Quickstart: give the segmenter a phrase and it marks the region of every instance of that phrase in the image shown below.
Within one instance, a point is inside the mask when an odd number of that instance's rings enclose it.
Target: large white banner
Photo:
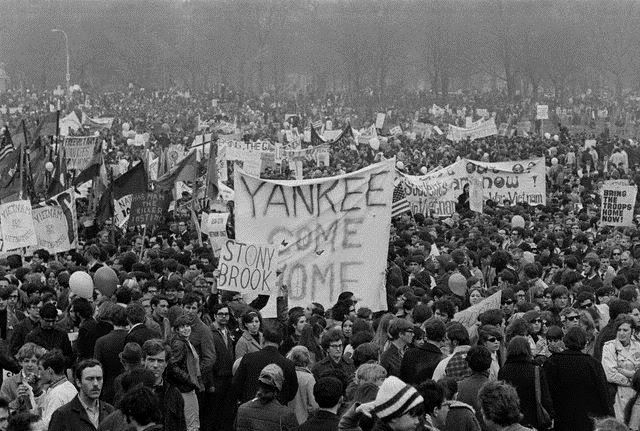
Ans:
[[[546,204],[545,166],[544,158],[517,161],[490,163],[485,163],[463,159],[447,167],[434,171],[422,176],[403,175],[405,184],[405,193],[414,213],[421,213],[426,216],[439,217],[448,217],[454,213],[458,197],[463,191],[465,184],[471,184],[471,175],[482,175],[482,193],[484,201],[491,199],[499,205],[525,203],[533,206]]]
[[[282,284],[288,287],[290,306],[307,305],[312,302],[334,304],[342,291],[352,291],[363,306],[376,310],[386,309],[385,278],[386,260],[389,236],[395,160],[390,159],[355,172],[335,177],[294,181],[265,180],[250,176],[240,170],[235,171],[236,233],[238,242],[276,245],[278,249]]]
[[[449,127],[447,135],[447,139],[457,142],[469,138],[472,140],[483,138],[489,136],[495,135],[498,133],[494,118],[491,118],[487,120],[480,120],[474,123],[468,128],[464,128],[451,125]]]
[[[604,225],[617,226],[632,226],[634,210],[637,192],[637,186],[629,184],[629,180],[609,180],[605,181],[601,193],[601,221]]]
[[[77,222],[75,196],[73,189],[69,189],[43,202],[36,205],[32,208],[32,213],[37,239],[37,247],[44,249],[52,253],[63,252],[77,247]]]
[[[33,246],[37,245],[37,239],[32,214],[31,204],[29,200],[18,200],[0,205],[0,222],[3,240],[3,251],[11,250],[19,248]]]

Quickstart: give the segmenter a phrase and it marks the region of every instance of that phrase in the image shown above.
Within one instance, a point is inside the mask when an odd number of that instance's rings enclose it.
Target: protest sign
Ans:
[[[628,180],[609,180],[605,181],[601,193],[601,221],[604,225],[615,226],[632,226],[634,210],[637,192],[637,185],[630,186]]]
[[[494,118],[491,118],[487,120],[480,120],[474,123],[468,128],[463,128],[452,125],[450,125],[447,135],[447,139],[457,142],[468,138],[472,140],[478,139],[497,134],[497,129]]]
[[[227,234],[226,227],[229,215],[229,213],[213,213],[209,214],[203,213],[202,218],[202,227],[201,232],[208,235],[214,253],[218,256],[224,242],[227,238]]]
[[[593,148],[595,148],[597,144],[597,140],[595,139],[586,139],[585,142],[584,149],[587,150]]]
[[[261,172],[262,161],[259,155],[257,157],[253,156],[248,158],[243,161],[243,169],[247,174],[259,177]]]
[[[244,161],[254,156],[254,154],[259,154],[265,152],[273,152],[275,149],[274,145],[266,141],[262,142],[227,141],[221,139],[218,143],[218,150],[220,155],[221,149],[224,148],[224,156],[227,161]]]
[[[152,227],[163,221],[169,202],[167,194],[162,192],[146,192],[144,193],[136,193],[131,196],[131,207],[129,221],[129,227],[145,225],[147,227]]]
[[[121,197],[120,199],[114,200],[114,224],[121,228],[126,225],[129,220],[131,208],[132,195],[130,194]]]
[[[465,128],[469,128],[472,127],[473,121],[473,117],[469,116],[465,117]]]
[[[31,204],[29,200],[18,200],[0,205],[0,223],[2,231],[3,243],[3,250],[11,250],[28,246],[37,245],[37,238],[33,221]]]
[[[77,244],[77,220],[75,199],[75,195],[72,188],[65,191],[32,207],[32,212],[33,220],[37,241],[37,247],[47,250],[51,253],[55,253],[67,251],[76,248]]]
[[[65,155],[67,165],[67,169],[82,171],[88,166],[91,161],[94,154],[94,150],[98,141],[98,137],[91,136],[77,137],[66,136],[64,141]]]
[[[502,291],[499,291],[484,299],[479,303],[459,312],[454,314],[453,320],[460,323],[468,328],[476,324],[478,316],[483,312],[494,309],[500,309],[501,303]]]
[[[481,117],[486,118],[490,117],[489,116],[489,114],[488,109],[484,108],[477,108],[476,110],[476,114]]]
[[[335,177],[290,181],[265,180],[248,176],[239,170],[235,171],[236,233],[238,241],[275,245],[279,247],[280,268],[284,284],[289,290],[289,305],[295,306],[312,302],[334,303],[342,291],[353,291],[360,303],[375,310],[386,309],[385,273],[390,224],[395,159],[390,159],[355,172]]]
[[[540,120],[544,120],[549,119],[548,110],[549,112],[548,105],[537,105],[536,119]]]
[[[276,295],[280,292],[276,285],[278,262],[278,252],[276,246],[237,242],[228,238],[222,246],[218,267],[219,274],[218,279],[218,289],[244,293],[253,292],[264,295]]]
[[[417,176],[402,174],[404,181],[404,190],[413,214],[420,213],[426,216],[437,217],[449,217],[454,213],[458,197],[462,192],[465,184],[470,184],[472,175],[479,174],[481,178],[483,202],[490,199],[503,206],[507,200],[510,205],[525,202],[533,206],[546,204],[545,169],[544,158],[509,162],[485,163],[463,159],[447,167],[433,171],[425,175]],[[477,199],[474,194],[474,209],[479,207]]]
[[[385,117],[386,119],[386,114],[384,113],[377,113],[376,117],[375,128],[378,129],[382,129],[384,125]]]

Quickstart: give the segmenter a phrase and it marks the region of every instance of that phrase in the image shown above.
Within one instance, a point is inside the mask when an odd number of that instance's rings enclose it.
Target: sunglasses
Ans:
[[[542,325],[547,326],[548,326],[548,322],[543,320],[541,322]]]
[[[488,340],[486,341],[493,343],[498,342],[496,341],[501,341],[496,337],[491,337],[486,339]]]
[[[511,305],[515,302],[512,300],[505,300],[507,301],[503,301],[502,304],[503,305]]]
[[[587,309],[593,306],[593,304],[591,303],[588,303],[580,305],[580,308],[583,309]]]
[[[530,323],[542,323],[542,320],[540,319],[535,319]]]
[[[575,315],[573,316],[568,316],[567,315],[566,320],[571,321],[577,321],[579,318],[580,317]]]

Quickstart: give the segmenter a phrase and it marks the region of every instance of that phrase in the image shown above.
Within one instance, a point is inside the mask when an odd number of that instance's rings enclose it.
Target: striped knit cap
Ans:
[[[379,389],[375,401],[375,406],[372,412],[380,419],[399,417],[406,413],[410,410],[423,403],[423,399],[416,389],[394,376],[389,376],[383,383]]]

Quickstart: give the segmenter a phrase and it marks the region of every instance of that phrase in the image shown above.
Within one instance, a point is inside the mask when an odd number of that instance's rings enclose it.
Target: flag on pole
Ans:
[[[394,189],[392,203],[392,210],[391,217],[396,217],[410,210],[410,205],[406,197],[406,195],[402,186],[402,181]]]

